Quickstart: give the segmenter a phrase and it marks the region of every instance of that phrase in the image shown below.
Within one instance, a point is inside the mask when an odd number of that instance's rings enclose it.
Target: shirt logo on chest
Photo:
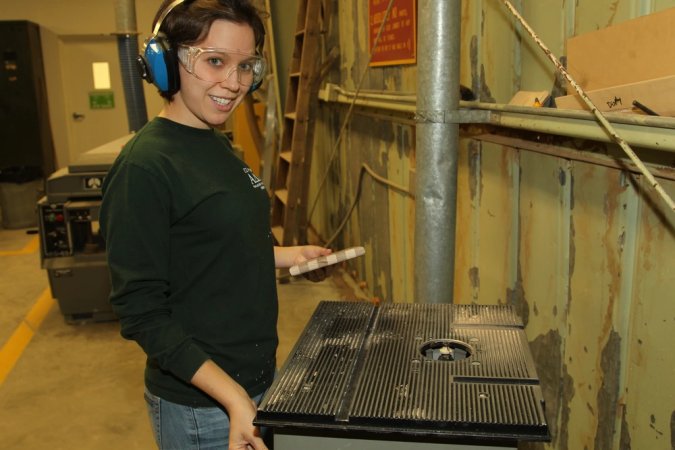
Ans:
[[[252,187],[256,189],[264,189],[264,186],[262,180],[261,180],[254,174],[250,168],[244,168],[243,170],[245,174],[247,174],[251,183]]]

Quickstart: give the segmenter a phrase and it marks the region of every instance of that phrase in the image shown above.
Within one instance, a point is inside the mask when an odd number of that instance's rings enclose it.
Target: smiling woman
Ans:
[[[111,302],[121,324],[122,336],[137,341],[148,356],[145,375],[146,399],[158,447],[192,449],[190,442],[209,443],[209,448],[266,448],[254,423],[256,402],[271,384],[275,371],[277,305],[275,268],[286,268],[313,258],[330,254],[330,250],[316,246],[274,247],[269,220],[270,201],[263,183],[234,152],[228,139],[217,130],[264,77],[265,63],[259,52],[264,40],[264,28],[257,11],[247,0],[165,0],[156,17],[154,31],[139,58],[145,79],[154,83],[166,101],[162,111],[126,144],[104,181],[100,223],[105,240],[112,283]],[[321,281],[326,273],[321,269],[314,271],[312,280]],[[185,417],[197,419],[197,427]]]

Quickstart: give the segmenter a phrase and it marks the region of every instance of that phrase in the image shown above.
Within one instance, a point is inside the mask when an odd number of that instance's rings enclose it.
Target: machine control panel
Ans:
[[[48,257],[67,256],[71,254],[71,248],[69,240],[68,226],[66,218],[63,204],[44,204],[40,206],[40,219],[43,230],[43,240],[44,256]]]
[[[104,175],[99,175],[97,176],[86,176],[82,178],[82,185],[84,191],[100,191],[103,183]]]

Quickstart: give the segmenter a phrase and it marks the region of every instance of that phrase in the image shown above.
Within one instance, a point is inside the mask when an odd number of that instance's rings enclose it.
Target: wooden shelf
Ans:
[[[276,190],[274,193],[276,198],[280,200],[282,204],[287,205],[288,199],[288,191],[284,189],[279,189],[281,190]]]
[[[281,243],[283,240],[283,227],[281,226],[273,226],[271,231],[272,231],[273,236],[277,243]]]
[[[289,163],[291,163],[292,159],[292,152],[290,151],[284,151],[279,154],[281,159],[288,162]]]

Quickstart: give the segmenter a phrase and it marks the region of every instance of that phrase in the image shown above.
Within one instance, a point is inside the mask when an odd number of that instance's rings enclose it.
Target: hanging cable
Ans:
[[[355,197],[350,206],[342,221],[332,236],[323,245],[328,248],[338,236],[347,223],[358,203],[361,195],[364,175],[367,173],[375,180],[399,192],[414,199],[415,195],[403,186],[392,182],[380,176],[370,167],[365,163],[363,163],[360,170]],[[293,276],[288,273],[284,273],[284,274],[277,276],[277,280],[284,280]]]
[[[331,165],[337,154],[337,150],[351,118],[352,113],[370,64],[374,51],[378,44],[385,25],[388,19],[395,0],[390,0],[384,16],[370,50],[367,61],[356,88],[352,102],[349,107],[342,125],[332,149],[325,173],[323,175],[306,221],[310,223],[321,193],[329,174]],[[354,209],[352,207],[350,211]]]
[[[645,176],[652,188],[656,190],[672,211],[675,211],[675,203],[631,148],[627,142],[619,135],[615,129],[606,118],[598,109],[592,101],[559,61],[548,48],[525,20],[518,12],[509,0],[501,0],[516,19],[517,19],[556,67],[558,71],[562,74],[579,95],[594,115],[598,121],[632,161],[639,169],[641,173]]]
[[[334,233],[324,245],[328,248],[339,235],[351,216],[360,198],[364,175],[366,172],[377,181],[390,187],[410,197],[414,198],[414,194],[412,193],[403,186],[394,183],[376,174],[367,164],[363,163],[360,170],[359,175],[356,193],[351,205],[342,221]]]

